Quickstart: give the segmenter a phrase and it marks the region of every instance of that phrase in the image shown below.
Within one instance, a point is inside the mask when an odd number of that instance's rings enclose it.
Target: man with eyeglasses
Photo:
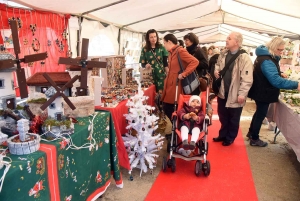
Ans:
[[[249,92],[249,97],[255,101],[256,105],[256,110],[253,116],[247,136],[250,140],[250,145],[253,146],[263,147],[267,146],[267,142],[265,142],[259,139],[259,133],[261,126],[262,122],[266,116],[270,103],[277,102],[279,97],[280,89],[296,89],[300,90],[300,86],[299,82],[285,79],[287,76],[280,71],[279,61],[283,52],[285,48],[285,41],[280,37],[275,37],[265,45],[262,45],[256,48],[256,52],[257,58],[254,64],[253,80],[253,84]]]

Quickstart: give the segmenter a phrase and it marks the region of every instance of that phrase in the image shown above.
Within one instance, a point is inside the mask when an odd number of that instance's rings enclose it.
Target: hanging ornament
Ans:
[[[33,37],[35,35],[36,29],[36,24],[30,24],[30,30],[32,31]]]
[[[68,33],[67,33],[66,29],[64,29],[62,35],[62,37],[65,41],[67,38]]]
[[[38,52],[40,49],[40,43],[38,39],[36,38],[34,38],[32,43],[32,47],[35,52]]]
[[[8,18],[8,22],[10,25],[11,20],[13,20],[17,21],[18,29],[20,29],[21,28],[23,24],[21,19],[18,17],[17,18],[13,17],[12,18]]]
[[[133,181],[133,177],[134,176],[130,175],[129,180],[132,181]]]
[[[42,67],[45,65],[45,61],[41,61],[40,63]]]
[[[34,62],[29,62],[28,65],[29,67],[33,67]]]
[[[60,50],[59,52],[63,52],[64,50],[64,45],[62,41],[61,42],[59,46]]]
[[[58,47],[60,44],[60,43],[59,39],[56,39],[55,42]]]
[[[29,41],[25,38],[23,41],[24,45],[28,45]]]
[[[51,40],[48,40],[47,43],[48,46],[51,46],[51,42],[52,44]]]

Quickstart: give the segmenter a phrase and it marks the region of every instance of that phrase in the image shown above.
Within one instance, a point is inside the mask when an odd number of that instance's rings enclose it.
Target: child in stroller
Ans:
[[[188,149],[193,150],[195,149],[195,144],[198,138],[199,138],[200,132],[203,128],[203,122],[205,117],[200,107],[201,103],[201,100],[199,96],[195,95],[191,96],[188,102],[183,103],[183,107],[179,110],[178,114],[179,122],[180,120],[179,126],[181,134],[182,142],[183,149],[188,150]],[[190,133],[192,134],[190,143],[188,143],[188,134]]]

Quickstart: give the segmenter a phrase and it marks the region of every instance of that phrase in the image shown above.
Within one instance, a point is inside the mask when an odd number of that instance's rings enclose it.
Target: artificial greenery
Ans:
[[[296,89],[292,90],[285,89],[281,89],[280,92],[288,93],[292,94],[296,94],[300,92]]]
[[[46,102],[48,100],[45,98],[40,98],[38,99],[34,99],[28,100],[28,103],[41,103],[42,104]]]
[[[48,118],[44,121],[43,126],[49,127],[47,126],[60,126],[64,125],[67,127],[65,128],[70,128],[71,124],[71,120],[65,120],[59,121],[52,118]]]
[[[25,108],[19,105],[17,105],[16,109],[19,110],[23,110]]]

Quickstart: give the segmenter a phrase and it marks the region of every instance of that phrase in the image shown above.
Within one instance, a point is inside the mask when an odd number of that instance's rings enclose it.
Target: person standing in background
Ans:
[[[199,41],[197,36],[193,33],[190,33],[184,36],[184,40],[186,47],[187,51],[196,58],[199,62],[199,63],[196,69],[197,72],[199,77],[206,75],[208,69],[208,65],[207,56],[204,52],[203,49],[198,46],[199,45]],[[196,88],[191,94],[192,95],[199,95],[200,93],[200,87]]]
[[[152,73],[154,84],[156,88],[156,92],[162,92],[164,87],[164,80],[169,70],[168,67],[168,63],[167,59],[168,57],[168,53],[164,47],[159,43],[159,39],[157,31],[153,29],[149,29],[151,30],[148,30],[145,37],[146,43],[146,45],[142,48],[139,62],[141,63],[142,67],[148,68],[152,68]]]
[[[257,57],[254,64],[253,84],[249,92],[249,97],[255,101],[256,105],[256,110],[252,118],[248,134],[247,135],[250,139],[250,146],[266,147],[268,143],[263,141],[259,138],[259,132],[261,128],[261,124],[266,116],[270,103],[277,102],[280,93],[280,89],[296,89],[300,90],[300,83],[296,81],[287,80],[285,74],[280,72],[279,62],[281,58],[281,55],[285,48],[285,41],[280,37],[275,37],[264,46],[264,44],[256,48],[256,53]]]
[[[231,32],[226,40],[226,49],[219,56],[215,68],[214,76],[219,79],[220,75],[219,72],[224,68],[227,63],[230,65],[223,77],[217,99],[218,105],[218,114],[221,126],[218,137],[213,138],[213,142],[222,142],[222,146],[228,146],[232,144],[237,136],[240,122],[240,118],[242,111],[243,107],[245,104],[248,93],[252,85],[253,79],[253,65],[249,56],[245,50],[241,50],[243,39],[242,35],[238,32]],[[228,62],[233,58],[236,54],[238,54],[237,58],[229,64]]]
[[[185,48],[183,40],[178,40],[178,45],[184,48]]]

